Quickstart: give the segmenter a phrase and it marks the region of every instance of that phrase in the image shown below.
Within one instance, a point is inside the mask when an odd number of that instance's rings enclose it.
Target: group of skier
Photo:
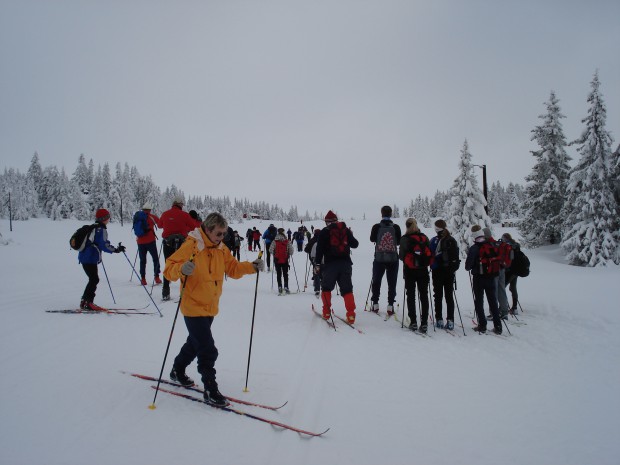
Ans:
[[[187,340],[174,360],[170,378],[186,387],[195,382],[186,375],[186,368],[194,359],[198,358],[198,369],[205,387],[204,397],[207,402],[219,406],[228,404],[219,391],[216,379],[215,363],[218,353],[211,331],[212,320],[218,313],[218,305],[225,276],[235,279],[265,270],[265,263],[260,257],[252,261],[239,261],[240,236],[220,213],[210,213],[203,222],[195,211],[183,212],[184,201],[179,198],[174,200],[171,208],[158,217],[154,215],[150,204],[145,204],[134,217],[134,231],[137,237],[141,284],[146,286],[146,256],[151,254],[154,271],[154,284],[162,284],[156,244],[156,230],[161,228],[162,246],[166,263],[163,275],[162,300],[170,300],[170,281],[182,281],[179,305],[188,331]],[[373,226],[370,233],[370,241],[375,244],[371,286],[371,312],[378,313],[382,278],[386,276],[388,288],[386,315],[393,316],[399,265],[403,261],[403,273],[410,330],[425,333],[428,327],[430,283],[432,279],[436,327],[452,330],[454,326],[454,293],[455,273],[460,265],[458,244],[448,231],[444,220],[438,219],[434,225],[436,235],[430,240],[420,229],[414,218],[407,218],[405,234],[392,220],[392,209],[385,205],[381,210],[381,221]],[[280,294],[289,294],[288,271],[294,250],[293,241],[308,254],[315,295],[322,300],[322,318],[329,319],[332,314],[332,293],[337,285],[344,302],[347,323],[354,325],[356,317],[356,305],[353,293],[351,249],[357,248],[359,243],[350,228],[331,210],[324,216],[325,228],[312,228],[312,235],[303,225],[293,234],[271,224],[262,234],[254,227],[247,230],[248,250],[261,250],[260,239],[264,240],[267,268],[270,272],[272,257]],[[487,295],[495,332],[502,334],[501,319],[517,309],[516,274],[510,272],[511,250],[518,250],[518,244],[506,233],[499,242],[493,239],[489,230],[476,225],[471,230],[474,241],[468,252],[465,269],[471,271],[472,286],[478,323],[475,329],[485,333],[487,318],[484,313],[483,296]],[[81,300],[80,309],[96,311],[105,310],[93,303],[98,280],[97,266],[101,261],[101,252],[114,253],[126,252],[124,246],[113,247],[109,242],[106,227],[110,220],[110,213],[103,208],[96,211],[96,222],[78,257],[89,279]],[[505,289],[508,284],[513,294],[513,306],[509,310]],[[416,291],[420,302],[419,326],[416,309]],[[446,320],[444,324],[442,305],[444,298],[446,303]],[[193,284],[185,286],[190,278]],[[304,239],[309,239],[304,249]]]

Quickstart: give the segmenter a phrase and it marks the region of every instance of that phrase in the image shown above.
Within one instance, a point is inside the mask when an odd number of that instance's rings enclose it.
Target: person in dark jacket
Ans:
[[[268,228],[264,232],[262,236],[265,246],[266,255],[267,271],[271,271],[271,256],[270,247],[271,243],[275,238],[277,234],[277,228],[271,223]]]
[[[250,228],[248,228],[246,232],[246,238],[248,242],[248,251],[252,252],[253,236],[253,230]]]
[[[400,239],[399,257],[403,262],[403,274],[407,300],[408,315],[410,320],[409,328],[413,331],[418,330],[416,314],[416,305],[415,301],[416,287],[420,297],[421,311],[419,332],[423,333],[427,333],[427,326],[429,310],[429,301],[428,294],[430,281],[428,267],[430,265],[432,256],[430,250],[428,237],[420,231],[417,222],[413,217],[406,220],[406,234]],[[428,254],[424,256],[421,255],[421,250],[426,250]]]
[[[305,236],[303,227],[300,227],[293,235],[293,239],[296,241],[298,250],[299,252],[303,251],[303,245]]]
[[[304,250],[308,255],[312,270],[313,274],[312,277],[314,293],[317,298],[320,296],[321,284],[321,280],[320,267],[317,272],[316,261],[316,253],[317,243],[320,231],[320,228],[313,229],[313,236],[308,242]]]
[[[321,295],[323,306],[323,318],[327,319],[331,318],[331,294],[337,283],[345,305],[347,321],[352,324],[355,322],[355,311],[356,307],[353,293],[352,274],[352,261],[350,255],[350,249],[359,247],[359,242],[344,222],[339,222],[336,214],[330,210],[325,217],[326,228],[321,229],[317,242],[315,272],[322,274],[322,291]],[[346,237],[346,245],[343,241],[331,240]]]
[[[183,211],[184,201],[180,197],[174,199],[172,207],[161,215],[157,226],[162,229],[163,251],[165,260],[171,256],[182,244],[190,231],[196,229],[196,222],[187,212]],[[169,281],[164,277],[162,291],[162,300],[166,301],[170,299],[170,288]]]
[[[442,218],[435,222],[434,227],[437,235],[432,238],[430,242],[430,247],[434,257],[431,267],[436,326],[440,328],[444,327],[442,310],[443,298],[446,302],[447,319],[445,327],[450,330],[454,329],[454,291],[455,273],[458,269],[460,265],[459,252],[459,248],[457,243],[448,230],[446,223]]]
[[[494,327],[493,331],[497,334],[502,334],[502,325],[499,313],[497,294],[497,276],[481,274],[480,252],[480,248],[486,240],[484,232],[479,226],[475,225],[472,229],[472,236],[474,240],[474,244],[469,249],[464,268],[472,273],[472,288],[474,295],[474,302],[478,323],[474,330],[482,333],[486,332],[487,326],[487,319],[484,312],[484,296],[486,295],[493,321]]]
[[[384,205],[381,209],[382,220],[371,228],[370,241],[375,243],[375,255],[372,270],[372,295],[371,299],[372,303],[371,311],[378,313],[380,293],[383,276],[385,273],[388,286],[387,304],[387,312],[388,316],[394,315],[394,305],[398,275],[399,264],[397,247],[401,239],[401,230],[399,225],[393,223],[391,219],[392,213],[392,208]],[[390,238],[382,232],[387,228]]]
[[[512,305],[509,310],[509,313],[513,315],[517,313],[518,307],[518,300],[517,281],[518,277],[516,273],[515,274],[509,266],[505,271],[505,285],[509,286],[512,298]],[[512,238],[512,236],[508,233],[504,233],[502,236],[502,240],[511,246],[511,248],[516,254],[520,249],[520,244]]]
[[[90,233],[83,250],[78,253],[78,261],[82,266],[89,280],[84,290],[80,304],[80,308],[86,310],[101,311],[105,311],[105,309],[94,304],[94,300],[99,279],[98,274],[98,264],[102,262],[102,251],[108,253],[120,253],[125,251],[125,247],[120,242],[117,248],[112,246],[108,240],[107,225],[110,220],[110,212],[106,209],[98,209],[96,212],[96,226]]]
[[[241,243],[244,239],[240,236],[237,230],[234,230],[234,247],[231,251],[234,257],[239,261],[240,261],[240,257]]]
[[[195,226],[196,227],[200,227],[202,223],[202,220],[200,216],[197,212],[196,210],[190,210],[189,213],[190,217],[194,220]]]

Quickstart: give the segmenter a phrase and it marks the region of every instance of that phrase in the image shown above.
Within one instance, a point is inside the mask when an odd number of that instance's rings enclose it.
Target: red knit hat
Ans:
[[[110,218],[110,214],[108,210],[106,209],[98,209],[96,212],[96,221],[104,221]]]
[[[337,216],[333,211],[329,210],[324,219],[326,223],[329,222],[334,222],[338,220]]]

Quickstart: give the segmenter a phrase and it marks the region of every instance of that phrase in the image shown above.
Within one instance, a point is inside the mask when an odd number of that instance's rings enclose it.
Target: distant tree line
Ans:
[[[173,185],[162,191],[154,182],[150,175],[142,177],[136,167],[117,163],[113,172],[108,163],[96,167],[92,158],[87,163],[84,155],[79,156],[77,167],[70,177],[66,174],[64,167],[60,169],[54,165],[43,168],[38,155],[35,151],[27,173],[23,174],[12,168],[6,168],[0,176],[0,190],[4,200],[0,206],[0,217],[9,217],[8,195],[11,195],[11,212],[13,219],[22,220],[39,217],[46,217],[56,220],[67,219],[92,220],[93,212],[100,208],[105,208],[112,212],[113,221],[131,221],[134,213],[146,203],[151,203],[155,211],[162,212],[169,208],[176,197],[184,198],[186,210],[195,210],[204,217],[207,212],[219,211],[233,222],[254,214],[266,219],[293,221],[318,219],[317,212],[311,217],[308,212],[300,216],[295,205],[286,210],[277,205],[227,197],[197,196],[185,196],[184,192]]]

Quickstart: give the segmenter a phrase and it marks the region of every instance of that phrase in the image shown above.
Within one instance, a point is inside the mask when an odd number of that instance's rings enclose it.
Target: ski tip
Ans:
[[[318,433],[312,433],[304,431],[303,433],[301,432],[300,431],[300,435],[304,436],[317,437],[321,437],[327,433],[329,430],[330,432],[330,428],[328,428],[322,432]]]

